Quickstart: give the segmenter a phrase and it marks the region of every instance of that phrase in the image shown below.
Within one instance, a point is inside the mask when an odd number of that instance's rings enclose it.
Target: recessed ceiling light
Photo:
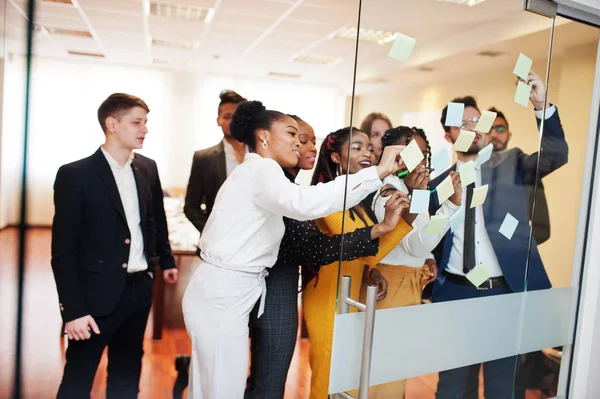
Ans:
[[[178,61],[161,59],[157,59],[153,58],[152,61],[154,64],[161,65],[177,66],[182,67],[186,65],[185,61]]]
[[[484,2],[485,0],[436,0],[439,2],[452,3],[462,5],[470,6],[474,6]]]
[[[172,19],[183,20],[198,22],[204,22],[209,23],[214,14],[214,10],[210,8],[188,5],[167,4],[152,2],[150,4],[149,14],[154,16]]]
[[[67,4],[71,4],[72,6],[72,1],[70,0],[42,0],[42,2],[52,3]]]
[[[98,53],[94,53],[75,51],[68,51],[68,53],[72,55],[82,56],[95,57],[102,58],[106,57],[102,54]]]
[[[391,42],[395,40],[399,32],[360,28],[359,35],[359,41],[362,41],[374,43],[381,45]],[[354,26],[350,27],[346,27],[337,32],[334,37],[353,40],[356,40],[357,32],[357,27]]]
[[[298,78],[302,76],[299,74],[286,73],[278,72],[269,72],[268,75],[271,76],[281,77],[292,78]]]
[[[163,39],[152,38],[151,42],[153,45],[162,46],[187,50],[196,50],[199,45],[199,41],[195,41],[182,39],[177,40]]]
[[[433,67],[426,66],[422,66],[417,68],[418,71],[427,72],[431,72],[435,70]]]
[[[483,51],[476,54],[480,56],[494,58],[502,55],[506,53],[499,51],[485,50],[487,51]]]
[[[75,30],[58,28],[48,27],[39,27],[41,28],[45,28],[50,34],[65,35],[69,36],[86,37],[92,38],[92,34],[88,31]]]
[[[307,63],[326,65],[332,65],[342,60],[336,57],[320,55],[312,54],[301,54],[292,59],[294,62]]]

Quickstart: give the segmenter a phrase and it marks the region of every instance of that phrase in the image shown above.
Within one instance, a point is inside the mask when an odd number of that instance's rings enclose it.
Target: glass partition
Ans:
[[[580,197],[589,195],[582,184],[584,165],[592,162],[592,155],[579,150],[593,144],[587,134],[599,29],[560,18],[553,19],[522,11],[522,2],[434,2],[386,7],[379,1],[361,2],[361,37],[358,48],[352,124],[369,135],[375,158],[380,155],[382,146],[407,145],[402,157],[411,173],[383,180],[407,196],[411,207],[405,222],[412,225],[410,233],[400,227],[378,238],[379,254],[358,260],[352,273],[347,261],[337,276],[352,275],[351,299],[364,303],[366,285],[377,284],[380,297],[377,302],[372,355],[369,398],[498,397],[553,397],[565,393],[566,367],[561,361],[563,350],[572,343],[575,308],[582,262],[581,243],[586,238],[576,235],[578,223],[585,223],[588,211],[579,208]],[[365,315],[336,315],[329,393],[348,392],[356,398],[360,378]],[[385,222],[386,203],[399,195],[392,190],[375,194],[361,204],[373,223]],[[346,219],[345,233],[355,230],[353,219]],[[343,304],[345,296],[338,283],[338,303]],[[459,194],[451,178],[461,181]],[[356,130],[350,144],[363,134]],[[574,185],[565,191],[565,181]],[[559,373],[565,374],[559,386]]]

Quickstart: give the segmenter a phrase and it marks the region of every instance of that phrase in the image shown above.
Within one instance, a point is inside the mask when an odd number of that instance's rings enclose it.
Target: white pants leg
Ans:
[[[248,368],[248,330],[249,314],[263,293],[265,273],[246,273],[225,269],[203,262],[195,272],[185,292],[183,299],[183,313],[187,331],[192,341],[192,355],[188,393],[189,399],[242,399],[244,394]]]

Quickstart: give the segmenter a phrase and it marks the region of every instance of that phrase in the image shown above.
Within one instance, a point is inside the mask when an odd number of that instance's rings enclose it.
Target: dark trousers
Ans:
[[[280,399],[284,397],[285,385],[288,371],[295,347],[298,328],[298,287],[299,275],[297,267],[293,267],[277,263],[270,271],[266,280],[267,292],[264,312],[261,317],[257,319],[258,303],[253,310],[250,316],[251,356],[251,369],[244,398],[248,399],[267,398]]]
[[[436,395],[436,399],[477,399],[478,395],[479,372],[480,364],[468,366],[440,372]],[[515,372],[518,356],[508,357],[483,363],[484,383],[485,399],[512,399],[515,379]],[[465,286],[446,281],[442,287],[433,295],[433,302],[441,302],[505,294],[513,292],[508,288],[496,288],[489,290],[478,290],[474,287]]]
[[[92,334],[90,339],[82,341],[70,340],[66,353],[66,362],[62,381],[57,395],[57,399],[74,399],[89,398],[97,368],[104,350],[108,346],[107,390],[106,397],[110,399],[117,398],[137,398],[141,371],[143,351],[143,339],[152,300],[152,280],[149,275],[136,282],[129,283],[125,286],[120,300],[112,313],[106,316],[94,318],[100,331],[100,335]]]

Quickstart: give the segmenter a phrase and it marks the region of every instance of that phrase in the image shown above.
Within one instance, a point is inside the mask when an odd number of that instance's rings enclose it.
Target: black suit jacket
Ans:
[[[89,314],[93,317],[103,316],[112,312],[117,304],[125,287],[131,237],[119,192],[110,166],[99,148],[92,156],[63,166],[58,170],[54,186],[55,213],[52,228],[52,267],[58,292],[63,321],[67,322]],[[153,270],[158,262],[156,254],[156,227],[153,215],[152,195],[146,168],[137,156],[132,163],[137,188],[145,255],[148,262],[149,270]]]
[[[221,186],[227,178],[225,154],[222,140],[220,143],[213,147],[195,152],[194,156],[185,200],[184,211],[185,215],[201,233],[212,210],[216,196]],[[202,204],[206,206],[205,210],[200,209]]]

